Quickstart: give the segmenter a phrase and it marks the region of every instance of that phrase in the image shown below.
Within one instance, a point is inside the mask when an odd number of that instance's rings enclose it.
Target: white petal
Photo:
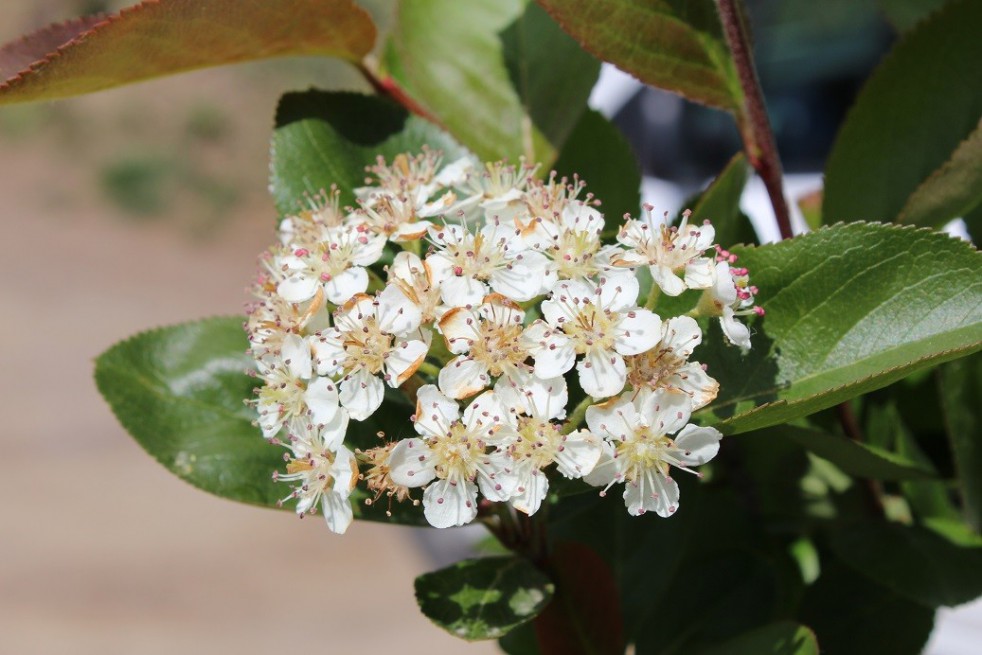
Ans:
[[[338,305],[345,303],[355,294],[364,293],[368,286],[369,279],[366,269],[356,266],[347,269],[334,276],[324,284],[325,293],[329,301]]]
[[[579,478],[590,474],[599,461],[603,450],[600,438],[585,430],[578,430],[566,436],[555,458],[559,472],[568,478]]]
[[[477,515],[477,486],[470,482],[457,483],[447,480],[440,480],[429,485],[423,494],[424,516],[431,525],[438,528],[444,528],[463,525],[472,521]]]
[[[751,348],[750,333],[749,328],[741,322],[736,319],[733,309],[727,306],[723,306],[723,314],[720,318],[720,323],[725,336],[731,343],[742,348],[747,349]]]
[[[488,288],[486,284],[467,275],[451,275],[441,283],[441,299],[450,306],[478,306],[487,294]]]
[[[392,387],[398,387],[415,373],[425,358],[428,348],[427,344],[419,340],[400,341],[389,351],[388,356],[385,360],[385,364],[387,383]]]
[[[339,394],[333,382],[325,377],[318,377],[309,384],[304,394],[304,400],[310,411],[312,421],[316,424],[328,425],[338,411]]]
[[[395,484],[413,488],[423,486],[433,480],[436,475],[435,471],[430,461],[431,451],[424,440],[415,438],[401,440],[394,446],[389,456],[390,478]]]
[[[619,466],[619,460],[614,458],[614,448],[610,442],[603,440],[600,444],[600,455],[596,463],[591,472],[583,476],[583,480],[587,483],[593,486],[602,486],[606,487],[614,483],[619,477],[621,473]]]
[[[548,280],[547,269],[548,261],[545,256],[540,253],[526,250],[510,262],[509,266],[496,269],[490,276],[491,287],[497,292],[516,301],[527,301],[545,292],[545,286],[552,286],[553,280]]]
[[[296,273],[281,281],[277,287],[277,292],[286,302],[295,303],[303,302],[312,298],[315,294],[319,284],[318,280],[313,276],[303,273]]]
[[[417,402],[415,414],[415,430],[424,437],[439,437],[448,434],[450,427],[460,416],[459,408],[456,402],[448,398],[438,390],[435,385],[423,385],[417,392]]]
[[[676,447],[681,450],[675,455],[688,466],[692,466],[704,464],[715,457],[719,450],[722,434],[713,427],[700,427],[690,424],[681,430],[674,441]]]
[[[736,287],[728,263],[724,261],[716,264],[715,271],[716,281],[713,290],[713,294],[716,299],[724,305],[729,305],[737,301]]]
[[[662,338],[662,324],[658,316],[646,309],[634,307],[619,313],[615,329],[615,350],[622,355],[636,355],[647,351],[654,347]]]
[[[655,511],[659,516],[667,517],[674,513],[678,507],[679,493],[677,484],[670,478],[665,478],[656,472],[647,476],[634,483],[626,483],[623,496],[630,515],[638,516],[648,511]]]
[[[609,278],[604,277],[605,282],[599,285],[600,301],[603,307],[613,311],[619,311],[636,305],[639,292],[639,285],[636,276],[620,274]]]
[[[463,421],[470,434],[479,435],[483,438],[493,432],[497,426],[505,420],[506,411],[492,390],[482,394],[468,404],[463,415]]]
[[[469,351],[473,342],[480,338],[479,326],[480,322],[477,315],[471,310],[464,307],[455,307],[445,313],[439,323],[439,328],[445,339],[447,347],[453,354],[462,354]]]
[[[486,388],[490,383],[491,378],[485,365],[465,356],[458,356],[442,368],[438,377],[439,389],[450,398],[457,399],[467,398]]]
[[[392,284],[386,286],[378,296],[377,314],[380,328],[387,333],[399,336],[403,336],[418,328],[422,318],[421,310],[402,290],[398,285]]]
[[[693,362],[680,367],[676,374],[672,379],[681,391],[689,395],[692,400],[692,411],[695,411],[707,405],[715,399],[719,390],[719,383],[707,374],[700,364]]]
[[[705,289],[713,286],[714,282],[714,261],[709,258],[696,258],[686,264],[684,275],[684,281],[687,288],[694,289]]]
[[[670,348],[675,355],[683,359],[688,359],[696,346],[702,342],[702,331],[695,319],[685,316],[672,318],[662,324],[664,333],[662,340],[664,346]]]
[[[561,376],[547,379],[542,379],[522,371],[518,371],[511,375],[502,377],[498,384],[506,382],[505,388],[511,387],[516,390],[521,399],[521,403],[518,407],[520,412],[546,420],[561,419],[565,418],[568,399],[568,391],[565,378]]]
[[[345,378],[340,385],[340,402],[349,411],[351,418],[361,421],[365,419],[375,412],[381,404],[384,394],[384,386],[381,380],[363,369],[359,369]]]
[[[340,494],[328,491],[323,493],[321,497],[323,514],[328,527],[334,534],[344,534],[347,529],[353,521],[353,511],[350,502],[347,497]]]
[[[625,440],[633,434],[638,424],[636,408],[627,397],[621,397],[599,405],[594,405],[587,408],[585,416],[588,427],[593,434],[604,439],[617,440]]]
[[[520,480],[514,467],[514,462],[506,452],[499,450],[485,456],[478,466],[477,480],[482,496],[494,502],[506,502],[515,495]]]
[[[419,275],[425,275],[425,270],[422,261],[417,254],[407,251],[401,251],[395,255],[393,262],[389,267],[388,271],[389,279],[395,278],[400,279],[410,285],[412,285],[415,277]]]
[[[479,309],[481,317],[494,324],[502,327],[509,326],[520,326],[524,323],[525,313],[518,304],[504,296],[499,294],[491,294],[485,298]]]
[[[282,357],[290,374],[294,377],[302,379],[309,379],[312,373],[312,357],[310,344],[306,339],[296,334],[291,333],[284,336],[281,352]]]
[[[562,375],[571,369],[575,361],[575,351],[569,339],[560,331],[551,327],[543,321],[539,320],[528,327],[523,334],[522,342],[532,354],[535,360],[535,375],[543,379],[548,379]]]
[[[346,435],[349,422],[349,413],[344,409],[339,407],[332,419],[325,424],[319,424],[319,435],[326,448],[333,451],[337,451],[342,448],[343,441]]]
[[[649,269],[654,281],[666,295],[673,296],[679,296],[686,288],[685,283],[669,267],[662,265],[652,265]]]
[[[651,392],[643,392],[639,394],[636,403],[639,412],[644,418],[648,425],[654,427],[662,434],[673,434],[685,426],[691,416],[691,400],[686,394],[661,389]]]
[[[316,371],[320,375],[335,375],[341,371],[347,359],[347,355],[341,333],[335,328],[329,328],[311,337],[311,343]]]
[[[589,395],[595,398],[605,398],[619,393],[623,388],[626,382],[626,365],[622,356],[616,352],[604,349],[594,349],[581,361],[577,365],[581,387]]]
[[[546,476],[541,470],[531,467],[528,475],[521,478],[514,497],[510,501],[516,509],[530,515],[534,514],[538,510],[548,491],[548,480]]]

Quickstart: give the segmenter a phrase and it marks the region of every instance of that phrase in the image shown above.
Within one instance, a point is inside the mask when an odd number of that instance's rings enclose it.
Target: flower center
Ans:
[[[623,458],[622,470],[627,481],[634,482],[645,475],[646,471],[657,469],[664,477],[669,477],[669,464],[668,460],[672,459],[667,452],[674,446],[674,442],[667,436],[651,432],[649,427],[639,427],[632,438],[616,444],[616,458]]]
[[[386,356],[391,349],[393,337],[380,328],[374,316],[367,316],[359,328],[344,332],[344,346],[348,357],[347,361],[351,369],[363,369],[373,374],[379,373],[383,369]]]
[[[581,300],[582,305],[572,320],[562,321],[561,326],[564,333],[570,338],[577,353],[584,354],[596,349],[609,350],[614,346],[614,318],[610,312],[600,308],[586,300]]]
[[[628,369],[628,380],[635,389],[646,387],[654,389],[670,387],[669,378],[677,374],[679,368],[686,363],[684,359],[677,356],[672,350],[666,348],[658,350],[653,349],[639,355],[627,357],[626,362]]]
[[[530,460],[534,468],[541,469],[554,461],[557,453],[561,447],[564,438],[558,426],[548,421],[531,417],[520,417],[518,431],[521,439],[510,446],[509,451],[512,457],[517,461]]]
[[[490,321],[482,321],[480,325],[480,337],[471,345],[470,356],[475,360],[485,365],[492,376],[497,377],[520,366],[528,358],[528,353],[520,344],[522,329],[521,324],[509,324],[503,325]]]
[[[472,480],[476,477],[476,464],[485,453],[486,445],[481,439],[474,437],[462,423],[457,422],[452,425],[448,434],[436,440],[430,446],[433,456],[434,467],[439,478],[457,480],[463,479]]]
[[[482,280],[488,279],[496,270],[505,264],[505,250],[502,244],[487,243],[483,234],[478,233],[471,238],[466,239],[461,243],[454,243],[447,246],[445,251],[451,260],[453,273],[458,276],[467,276]]]

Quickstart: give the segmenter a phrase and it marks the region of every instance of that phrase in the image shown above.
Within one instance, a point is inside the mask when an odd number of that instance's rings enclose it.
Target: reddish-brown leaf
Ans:
[[[0,85],[0,104],[64,97],[100,90],[165,75],[212,66],[278,56],[327,55],[358,62],[372,49],[377,32],[369,15],[351,0],[149,0],[111,16],[85,19],[49,27],[0,49],[0,75],[7,80]]]

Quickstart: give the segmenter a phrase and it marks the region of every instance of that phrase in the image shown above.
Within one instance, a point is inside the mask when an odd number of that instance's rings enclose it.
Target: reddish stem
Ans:
[[[791,226],[789,209],[783,192],[781,163],[767,113],[749,42],[748,32],[736,0],[717,0],[718,9],[727,42],[731,51],[744,97],[742,110],[737,116],[738,126],[748,159],[763,181],[771,202],[782,239],[792,238],[793,234]]]

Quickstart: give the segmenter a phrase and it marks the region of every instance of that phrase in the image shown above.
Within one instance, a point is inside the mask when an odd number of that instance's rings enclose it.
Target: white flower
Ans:
[[[426,356],[428,346],[423,340],[404,338],[419,327],[421,316],[420,310],[397,285],[389,285],[375,297],[358,294],[336,312],[335,327],[323,330],[311,337],[317,374],[332,376],[344,373],[344,377],[340,384],[340,402],[356,420],[363,420],[372,414],[382,402],[384,387],[380,375],[390,387],[397,387],[414,374]]]
[[[327,378],[315,376],[311,382],[306,381],[312,377],[308,366],[304,368],[302,363],[290,358],[290,363],[280,362],[273,364],[259,363],[259,374],[266,383],[259,391],[256,403],[259,415],[258,422],[266,439],[273,439],[286,422],[296,419],[308,420],[320,425],[327,425],[334,419],[338,409],[339,396],[333,382]]]
[[[625,482],[624,501],[630,514],[637,515],[652,511],[665,518],[677,511],[679,500],[678,484],[671,477],[670,466],[695,474],[691,467],[706,463],[717,454],[721,435],[716,429],[686,424],[690,416],[690,401],[686,395],[660,390],[655,392],[638,394],[633,400],[623,397],[587,409],[586,418],[590,431],[608,441],[605,452],[591,474],[584,478],[589,484],[605,487],[604,492],[616,482]],[[678,432],[674,439],[668,435]]]
[[[276,292],[285,300],[293,303],[304,302],[314,297],[318,289],[322,287],[328,300],[335,304],[342,304],[356,294],[365,292],[368,285],[368,275],[365,267],[377,261],[381,256],[385,243],[385,238],[371,233],[365,226],[343,226],[325,229],[322,240],[315,245],[297,247],[282,253],[276,260],[276,267],[280,276]]]
[[[452,308],[442,318],[439,325],[449,351],[457,356],[440,370],[438,381],[441,392],[454,399],[466,398],[488,387],[492,378],[503,376],[514,380],[516,375],[530,369],[524,362],[530,355],[521,338],[525,313],[516,303],[499,294],[489,294],[476,311],[461,307]]]
[[[462,417],[456,402],[446,397],[434,385],[425,385],[418,390],[414,428],[423,437],[403,440],[394,447],[389,458],[390,478],[396,484],[412,488],[427,485],[423,495],[424,515],[432,526],[442,528],[466,524],[477,516],[477,489],[489,500],[501,502],[509,499],[514,492],[504,475],[508,464],[507,454],[497,451],[488,453],[488,448],[512,437],[514,431],[505,423],[506,411],[490,391],[483,394],[469,404]]]
[[[517,436],[507,443],[508,454],[513,461],[510,471],[498,476],[515,480],[509,484],[516,489],[511,503],[516,509],[530,515],[537,511],[548,493],[549,483],[543,469],[555,462],[558,469],[566,478],[579,478],[591,472],[602,454],[602,440],[585,430],[564,434],[559,424],[554,421],[565,417],[567,398],[566,381],[561,377],[543,381],[530,375],[524,375],[520,380],[503,379],[496,384],[495,392],[502,396],[515,395],[518,411],[510,418]]]
[[[407,251],[402,251],[397,254],[388,269],[388,283],[398,285],[410,300],[421,310],[421,325],[428,325],[435,324],[450,308],[443,302],[440,291],[440,286],[435,280],[428,263],[415,254]]]
[[[481,303],[489,288],[517,302],[527,301],[544,292],[551,284],[546,275],[547,260],[544,255],[527,249],[514,228],[509,228],[496,221],[486,225],[474,234],[463,226],[451,225],[430,228],[430,236],[438,250],[427,258],[435,280],[439,283],[444,302],[452,306],[475,306]]]
[[[635,390],[647,389],[651,390],[664,389],[688,395],[692,402],[692,411],[700,409],[715,399],[719,388],[718,382],[707,375],[702,365],[697,362],[687,362],[694,348],[702,342],[702,332],[697,322],[691,317],[683,316],[664,321],[662,338],[658,345],[644,353],[626,358],[628,380]]]
[[[579,280],[558,282],[549,299],[541,304],[544,320],[537,321],[528,327],[523,337],[535,360],[534,370],[537,377],[546,379],[562,375],[572,368],[577,355],[584,355],[577,366],[581,386],[591,397],[602,398],[620,393],[626,382],[625,356],[640,354],[657,344],[661,336],[661,322],[657,315],[635,305],[638,293],[638,282],[633,276],[621,275],[611,279],[602,278],[599,284]]]
[[[281,502],[297,498],[296,512],[302,517],[306,514],[315,512],[319,504],[329,528],[333,532],[343,534],[353,520],[353,512],[348,499],[357,481],[357,465],[351,452],[341,444],[336,434],[343,436],[347,421],[326,430],[299,421],[291,425],[289,446],[294,456],[288,460],[285,474],[274,473],[274,480],[295,483],[293,492]]]
[[[697,309],[703,315],[719,317],[721,326],[727,341],[744,349],[749,349],[751,345],[749,328],[737,319],[738,316],[756,315],[763,316],[765,312],[762,308],[754,305],[757,288],[749,284],[748,272],[746,268],[735,268],[730,266],[737,258],[721,249],[719,259],[713,270],[713,285],[703,294]]]
[[[628,249],[613,264],[631,267],[647,265],[655,282],[666,295],[677,296],[687,289],[702,289],[712,286],[713,258],[701,256],[712,244],[715,238],[715,231],[708,222],[701,226],[688,225],[689,211],[685,212],[680,225],[670,227],[653,220],[650,206],[645,206],[644,219],[628,220],[619,232],[617,238]]]
[[[483,218],[489,221],[510,221],[524,211],[524,196],[525,188],[534,177],[537,167],[527,166],[523,160],[518,167],[508,165],[503,162],[485,163],[485,171],[469,170],[463,180],[458,180],[455,185],[461,199],[446,211],[447,215],[462,215],[466,221]]]

